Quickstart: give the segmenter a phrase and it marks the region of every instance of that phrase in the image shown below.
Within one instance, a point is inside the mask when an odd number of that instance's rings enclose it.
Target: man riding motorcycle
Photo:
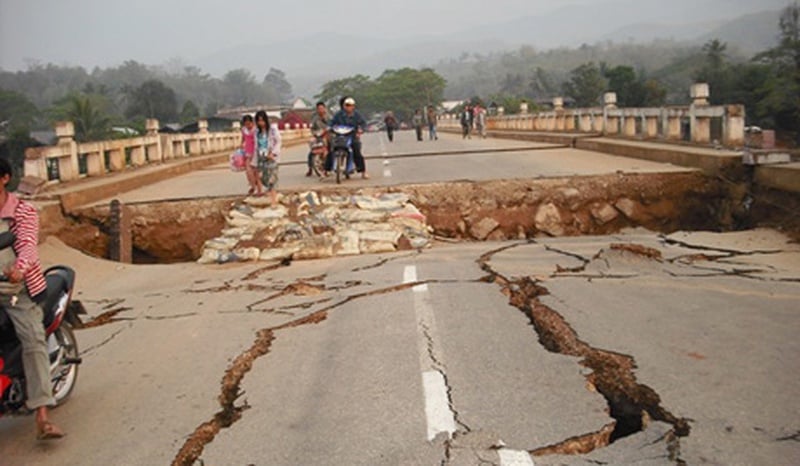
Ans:
[[[355,110],[355,101],[352,97],[346,96],[340,100],[341,110],[338,111],[329,124],[329,128],[336,126],[347,126],[355,128],[356,136],[353,140],[352,145],[354,162],[356,167],[356,171],[362,174],[362,178],[368,179],[369,177],[366,171],[365,161],[361,149],[361,144],[360,137],[366,129],[367,123],[361,114]],[[329,170],[332,165],[331,159],[331,165],[325,167]]]
[[[330,141],[327,135],[328,126],[331,118],[324,102],[321,101],[316,104],[316,111],[312,117],[310,127],[314,139],[311,143],[311,149],[307,157],[308,170],[306,174],[307,177],[311,177],[314,166],[315,151],[322,151],[326,161],[325,174],[326,177],[329,169],[327,165],[327,155],[330,151]]]
[[[7,248],[8,256],[3,255],[0,265],[5,278],[0,287],[0,304],[6,311],[12,322],[17,336],[22,346],[22,361],[27,383],[27,406],[36,413],[37,439],[50,439],[63,437],[64,432],[48,419],[48,406],[55,406],[50,377],[50,364],[43,324],[43,311],[40,305],[45,297],[46,284],[37,249],[39,229],[38,213],[34,206],[7,191],[6,187],[12,177],[12,169],[6,158],[0,158],[0,221],[6,224],[16,237],[12,248]]]

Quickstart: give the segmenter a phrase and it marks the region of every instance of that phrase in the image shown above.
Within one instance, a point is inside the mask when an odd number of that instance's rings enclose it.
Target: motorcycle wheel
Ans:
[[[59,359],[51,368],[51,378],[53,385],[53,396],[57,406],[63,404],[73,391],[78,375],[78,364],[65,364],[64,359],[77,359],[79,356],[77,342],[70,324],[66,322],[62,322],[61,326],[57,329],[54,335],[58,343],[61,350]]]
[[[346,166],[347,152],[343,151],[338,151],[336,155],[337,155],[336,179],[337,184],[341,184],[341,177],[345,170],[346,170]]]

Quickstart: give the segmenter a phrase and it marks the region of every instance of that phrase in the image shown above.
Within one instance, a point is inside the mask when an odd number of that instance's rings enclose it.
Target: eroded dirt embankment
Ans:
[[[426,217],[438,237],[467,240],[502,240],[541,236],[586,235],[610,234],[626,227],[642,226],[654,231],[669,232],[680,230],[723,230],[730,219],[731,205],[726,188],[717,181],[696,173],[663,173],[659,174],[620,174],[600,176],[475,182],[467,181],[361,189],[357,191],[367,195],[388,192],[405,192]],[[167,201],[128,205],[136,261],[166,262],[189,261],[198,258],[204,241],[219,235],[225,224],[224,216],[238,198],[207,198],[194,200]],[[106,256],[109,242],[109,206],[82,209],[56,234],[70,246],[100,257]],[[284,193],[282,200],[292,214],[300,197],[293,193]],[[319,191],[331,194],[351,194],[357,190],[346,187]]]

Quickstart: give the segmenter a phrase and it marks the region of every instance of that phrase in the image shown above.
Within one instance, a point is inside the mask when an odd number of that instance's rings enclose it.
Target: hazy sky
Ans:
[[[340,30],[344,24],[356,35],[386,37],[404,37],[421,33],[450,33],[468,27],[535,14],[569,4],[580,4],[590,0],[405,0],[398,1],[352,0],[257,0],[238,3],[212,0],[0,0],[0,67],[9,70],[26,68],[26,60],[88,66],[115,64],[129,58],[151,64],[178,56],[188,59],[254,39],[268,41],[300,36],[307,33]]]
[[[215,0],[0,0],[0,68],[7,70],[25,69],[30,62],[80,65],[90,69],[95,66],[114,66],[130,58],[148,64],[159,64],[179,56],[190,65],[199,57],[252,41],[270,42],[302,37],[318,32],[341,31],[361,36],[388,39],[459,32],[470,28],[538,14],[576,4],[606,5],[613,2],[620,9],[612,14],[631,20],[689,20],[706,6],[706,15],[717,15],[766,8],[788,0],[427,0],[252,0],[237,3]],[[565,23],[565,34],[581,32],[569,30]],[[732,7],[719,9],[720,2]]]

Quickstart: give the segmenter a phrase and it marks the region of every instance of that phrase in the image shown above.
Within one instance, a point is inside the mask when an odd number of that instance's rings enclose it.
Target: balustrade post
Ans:
[[[644,119],[643,126],[644,124],[646,138],[656,138],[658,135],[658,118],[654,116],[648,115],[643,117]]]
[[[146,157],[149,162],[153,162],[155,161],[160,162],[164,160],[160,136],[159,135],[159,121],[156,119],[146,119],[145,124],[147,142],[145,147],[146,153]]]
[[[592,118],[590,113],[585,113],[581,112],[579,115],[579,130],[582,132],[587,133],[592,131]]]
[[[691,86],[690,91],[690,95],[693,101],[690,107],[690,123],[691,141],[697,143],[706,143],[710,142],[710,133],[711,127],[710,122],[710,118],[702,115],[698,115],[698,109],[704,108],[708,106],[708,98],[710,94],[708,83],[696,83]]]
[[[613,92],[606,92],[603,97],[604,104],[603,129],[604,134],[619,134],[619,116],[611,113],[616,112],[617,108],[616,104],[617,102],[617,95]]]
[[[728,147],[740,147],[744,145],[745,113],[745,107],[742,105],[728,105],[725,109],[725,115],[723,118],[723,144]]]
[[[636,135],[636,120],[635,116],[628,114],[623,114],[623,133],[625,137],[634,138]]]
[[[79,178],[78,149],[76,141],[74,140],[75,132],[73,123],[70,121],[61,121],[55,123],[55,130],[58,141],[57,143],[64,153],[69,154],[68,156],[60,157],[58,159],[59,176],[61,181],[67,181]]]

